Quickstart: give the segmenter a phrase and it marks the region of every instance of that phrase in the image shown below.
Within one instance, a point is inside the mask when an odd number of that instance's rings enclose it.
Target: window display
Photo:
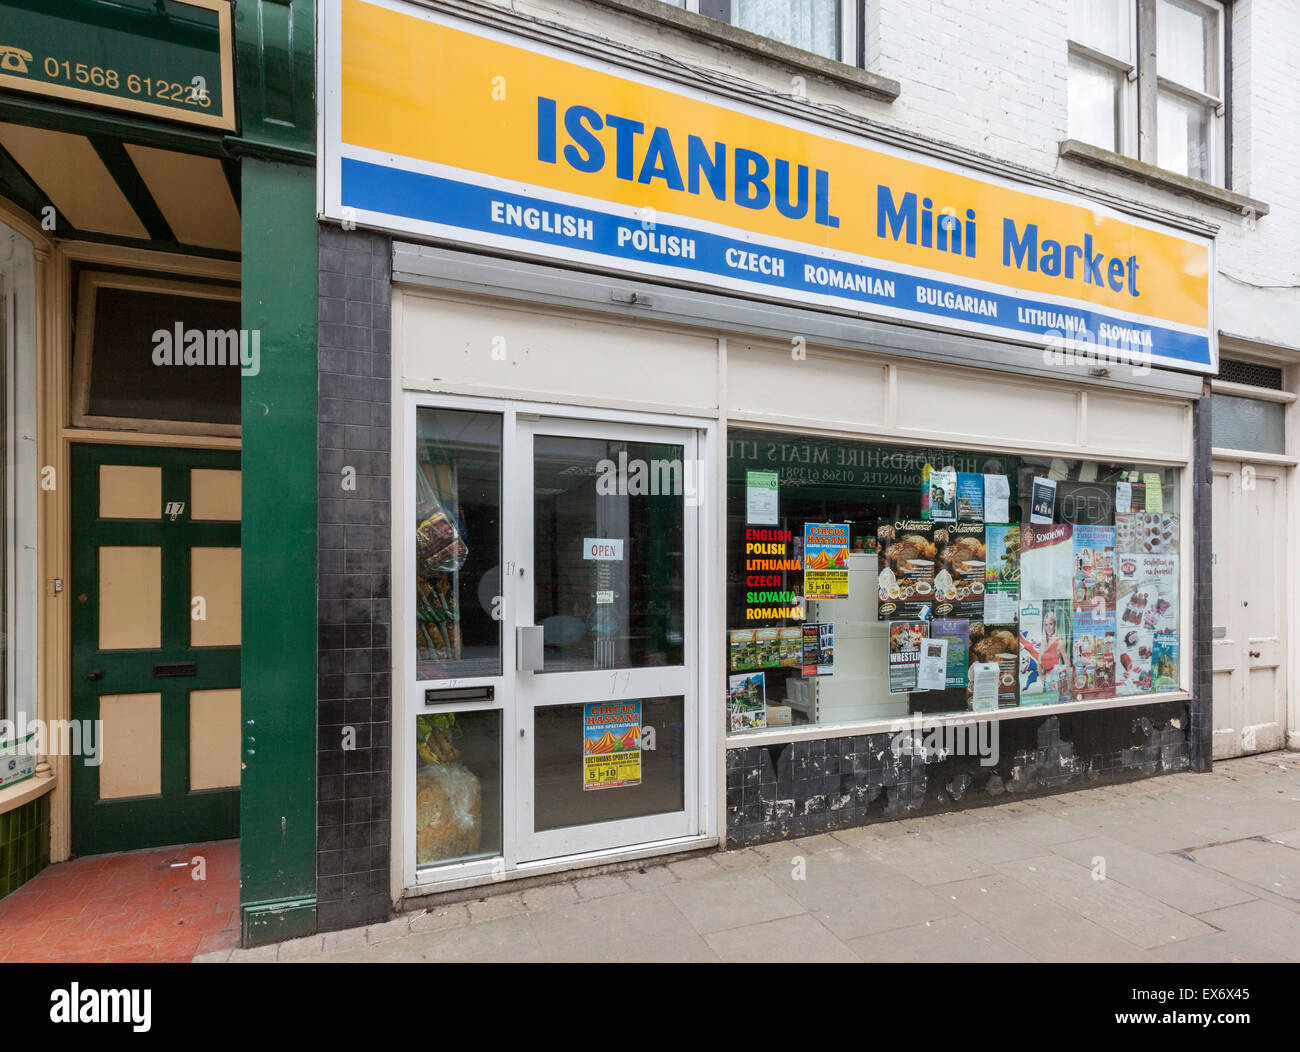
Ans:
[[[733,429],[728,443],[728,727],[733,734],[781,725],[826,724],[1057,704],[1179,689],[1179,471],[1150,465],[898,446]],[[755,479],[763,480],[762,501],[755,500]]]

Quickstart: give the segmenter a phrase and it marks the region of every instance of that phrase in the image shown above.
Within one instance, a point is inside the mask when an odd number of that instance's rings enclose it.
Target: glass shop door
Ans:
[[[692,835],[698,832],[697,765],[698,516],[701,486],[696,434],[691,430],[596,421],[526,418],[520,413],[516,430],[518,555],[515,610],[515,666],[518,861],[524,862]]]

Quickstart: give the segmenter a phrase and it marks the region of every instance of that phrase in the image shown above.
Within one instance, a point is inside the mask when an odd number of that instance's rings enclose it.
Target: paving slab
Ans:
[[[953,915],[955,911],[948,903],[935,897],[927,889],[897,870],[874,860],[860,852],[847,851],[828,853],[808,859],[802,879],[794,879],[790,870],[772,866],[766,870],[773,883],[787,890],[790,896],[838,937],[845,940]]]
[[[718,931],[782,918],[804,912],[803,907],[792,897],[771,881],[761,867],[702,877],[665,887],[664,893],[686,917],[700,934],[705,935]]]
[[[969,917],[958,915],[848,940],[848,945],[862,961],[883,963],[1033,963],[1035,959],[1026,952]]]
[[[631,960],[639,961],[715,962],[717,958],[711,949],[661,889],[648,889],[615,896],[607,896],[551,910],[532,916],[532,932],[547,960],[558,962],[622,963]]]
[[[806,913],[793,916],[718,932],[706,936],[706,942],[721,961],[731,963],[856,963],[860,960],[851,949],[815,919]]]
[[[1177,856],[1150,854],[1123,842],[1107,837],[1096,837],[1054,846],[1052,852],[1090,870],[1094,869],[1096,859],[1102,859],[1106,878],[1142,892],[1171,907],[1189,914],[1196,914],[1250,900],[1256,897],[1215,874],[1201,870]]]
[[[1199,918],[1217,928],[1234,935],[1264,952],[1277,955],[1288,961],[1300,961],[1300,915],[1276,904],[1257,900],[1201,914]]]
[[[1300,906],[1300,851],[1279,843],[1261,839],[1247,839],[1189,852],[1190,860],[1201,866],[1235,878],[1248,884],[1266,894],[1280,896]]]
[[[1150,960],[1145,951],[1123,938],[1064,907],[1007,875],[1000,874],[934,887],[933,893],[947,897],[958,910],[1037,959],[1044,962],[1109,961],[1136,962]]]
[[[918,884],[925,886],[951,882],[994,872],[992,865],[982,861],[949,844],[943,844],[929,837],[910,837],[887,841],[861,848],[868,857],[898,871]]]
[[[400,940],[390,940],[367,948],[362,959],[377,962],[410,962],[423,961],[453,963],[483,962],[522,963],[543,962],[546,958],[532,928],[534,918],[528,915],[517,915],[443,931],[409,936]],[[344,960],[340,954],[332,960]]]
[[[1059,905],[1142,948],[1149,949],[1175,941],[1214,933],[1212,927],[1143,893],[1116,881],[1096,878],[1094,870],[1057,855],[1046,855],[1037,858],[999,864],[998,870],[1049,898]]]

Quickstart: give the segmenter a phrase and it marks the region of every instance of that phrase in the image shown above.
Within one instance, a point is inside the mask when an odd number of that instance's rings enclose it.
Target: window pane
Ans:
[[[1207,181],[1211,179],[1208,142],[1210,114],[1207,107],[1167,92],[1160,92],[1157,103],[1157,163],[1161,168]]]
[[[840,24],[840,0],[732,0],[732,21],[738,27],[832,59],[841,59]]]
[[[1157,10],[1157,67],[1159,75],[1189,87],[1211,94],[1218,94],[1218,83],[1209,83],[1207,76],[1207,42],[1213,40],[1217,51],[1217,36],[1212,12],[1198,5],[1181,3],[1176,0],[1160,0]]]
[[[415,521],[416,539],[416,675],[419,680],[495,675],[501,672],[500,569],[501,416],[493,414],[421,407],[417,412]]]
[[[1227,449],[1238,449],[1281,454],[1285,452],[1285,437],[1284,432],[1285,408],[1283,404],[1245,397],[1214,394],[1211,401],[1212,425],[1212,439],[1214,446]]]
[[[1117,58],[1131,61],[1130,44],[1130,21],[1134,0],[1072,0],[1070,7],[1070,39]]]
[[[430,712],[416,717],[416,862],[420,866],[500,855],[502,842],[501,799],[501,710],[481,710],[461,712]]]
[[[1116,72],[1076,56],[1071,56],[1069,62],[1069,90],[1068,101],[1069,137],[1117,152],[1124,152],[1120,137],[1119,102],[1121,94],[1120,74]]]
[[[694,485],[692,466],[684,464],[682,446],[539,434],[534,438],[534,624],[544,627],[544,672],[682,665],[683,661],[683,589],[685,498]]]
[[[683,698],[676,696],[617,703],[616,707],[629,717],[617,720],[606,744],[598,732],[600,716],[594,714],[608,706],[575,704],[540,707],[535,710],[534,762],[535,827],[538,831],[677,812],[684,808]],[[607,756],[616,762],[606,765],[600,759]]]

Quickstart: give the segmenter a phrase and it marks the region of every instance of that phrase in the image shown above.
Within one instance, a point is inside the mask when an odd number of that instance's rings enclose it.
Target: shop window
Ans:
[[[1186,678],[1182,670],[1180,572],[1183,542],[1179,516],[1179,471],[1145,464],[890,446],[753,431],[731,431],[728,446],[727,728],[733,733],[800,724],[829,725],[1089,701],[1178,690]]]
[[[239,289],[225,285],[170,281],[132,275],[86,272],[79,279],[73,386],[73,426],[120,430],[239,435],[241,374],[261,371],[260,334],[242,331]]]
[[[668,0],[675,6],[711,17],[754,33],[824,57],[856,65],[858,27],[862,12],[860,0]]]
[[[1223,185],[1225,164],[1224,97],[1225,65],[1224,10],[1216,0],[1078,0],[1070,6],[1068,116],[1070,137],[1155,164],[1174,173]]]

